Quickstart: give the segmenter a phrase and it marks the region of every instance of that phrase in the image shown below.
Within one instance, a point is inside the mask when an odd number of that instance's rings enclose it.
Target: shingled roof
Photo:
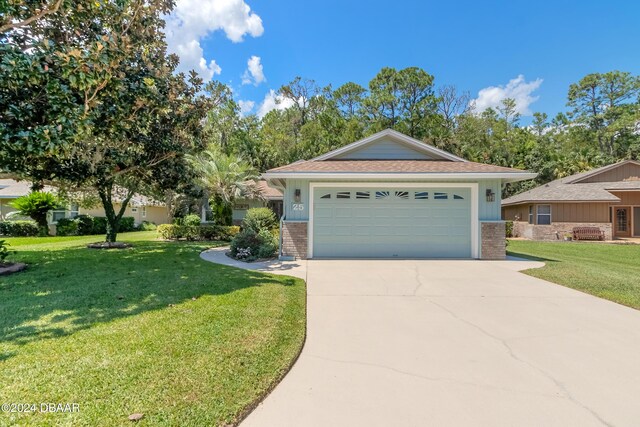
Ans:
[[[268,173],[281,172],[326,172],[355,173],[515,173],[520,173],[526,171],[504,167],[472,162],[462,162],[427,160],[329,160],[317,161],[311,160],[309,161],[301,161],[277,168],[269,170]]]
[[[506,206],[526,203],[545,202],[620,202],[619,198],[610,191],[640,190],[640,180],[634,180],[607,182],[593,182],[585,183],[579,181],[606,171],[630,162],[637,163],[633,161],[624,161],[621,162],[562,178],[548,183],[503,200],[501,205]]]

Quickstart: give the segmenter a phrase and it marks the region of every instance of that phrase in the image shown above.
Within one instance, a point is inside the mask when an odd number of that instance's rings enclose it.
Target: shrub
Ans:
[[[157,228],[156,224],[152,222],[147,221],[143,221],[137,228],[141,231],[155,231]]]
[[[168,240],[172,240],[177,239],[176,233],[178,226],[175,224],[162,224],[157,227],[158,236],[159,235],[161,239]]]
[[[182,220],[182,225],[187,226],[199,226],[201,223],[201,219],[199,215],[191,214],[185,216]]]
[[[74,219],[66,218],[62,218],[57,221],[56,228],[56,235],[61,236],[67,236],[78,235],[78,222]]]
[[[64,218],[57,221],[56,234],[61,236],[74,235],[87,235],[106,234],[106,226],[107,222],[105,217],[93,217],[89,215],[80,215],[72,219]],[[123,217],[120,222],[119,232],[128,232],[138,230],[135,225],[133,217]],[[150,229],[155,230],[155,225]]]
[[[271,231],[264,229],[257,233],[253,229],[247,228],[235,236],[231,242],[230,254],[233,258],[249,261],[253,261],[260,258],[270,258],[277,254],[278,246],[278,240]]]
[[[106,228],[107,222],[105,217],[93,217],[92,219],[93,225],[91,234],[106,234]]]
[[[100,234],[95,231],[94,218],[90,215],[80,215],[75,218],[75,220],[77,223],[77,235],[87,235]]]
[[[216,239],[224,241],[231,241],[236,235],[240,233],[240,226],[215,226],[216,232]]]
[[[257,254],[262,242],[256,232],[251,229],[245,229],[235,236],[231,242],[230,251],[231,256],[235,258],[250,261],[257,259]]]
[[[244,229],[250,229],[257,233],[264,229],[269,230],[275,229],[278,225],[276,217],[272,210],[268,208],[253,208],[248,210],[244,219],[243,220],[242,225]]]
[[[38,226],[44,230],[48,228],[47,217],[47,212],[60,206],[60,203],[57,197],[51,193],[47,192],[35,191],[27,195],[20,197],[13,201],[12,206],[14,207],[23,215],[31,217],[38,225]]]
[[[12,253],[8,248],[9,244],[4,240],[0,240],[0,264],[3,264],[6,258]]]
[[[134,231],[136,230],[135,223],[135,218],[133,217],[123,217],[120,221],[118,232],[129,232]],[[106,232],[106,224],[105,226],[105,234]],[[105,221],[106,223],[106,218]]]
[[[505,233],[507,238],[514,237],[513,234],[513,221],[506,221],[505,224]]]
[[[258,258],[270,258],[276,255],[279,246],[279,242],[277,237],[269,230],[263,229],[257,234],[262,243],[259,248],[257,254]]]
[[[37,236],[39,233],[39,228],[37,224],[33,221],[27,220],[21,220],[19,221],[4,221],[0,222],[0,235],[10,236],[15,237],[24,237]]]
[[[240,232],[239,227],[235,226],[217,226],[207,225],[191,226],[172,224],[162,224],[157,227],[157,232],[162,239],[169,240],[177,240],[181,239],[194,240],[223,240],[228,241]]]

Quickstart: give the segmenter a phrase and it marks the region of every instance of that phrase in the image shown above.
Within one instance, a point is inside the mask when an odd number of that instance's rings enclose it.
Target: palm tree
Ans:
[[[258,178],[258,173],[249,163],[238,156],[227,155],[221,152],[216,146],[210,145],[207,149],[195,156],[191,156],[190,160],[198,176],[198,182],[204,188],[206,193],[215,197],[216,204],[220,207],[222,212],[220,216],[224,218],[224,222],[230,222],[232,205],[235,199],[243,197],[251,198],[256,196],[256,188],[254,180]]]

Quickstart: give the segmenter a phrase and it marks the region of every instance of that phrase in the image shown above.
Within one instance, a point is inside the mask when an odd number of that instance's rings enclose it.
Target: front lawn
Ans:
[[[305,332],[305,285],[301,279],[264,274],[212,264],[199,259],[199,252],[212,244],[197,242],[163,242],[155,240],[155,231],[120,234],[120,240],[134,243],[134,248],[123,250],[89,250],[83,245],[99,240],[101,236],[48,238],[8,238],[11,248],[19,252],[9,260],[28,262],[29,268],[24,272],[0,279],[0,403],[78,403],[80,412],[67,414],[49,413],[16,414],[0,413],[0,425],[131,425],[127,418],[132,413],[144,413],[144,418],[137,425],[167,425],[196,426],[233,424],[243,412],[277,382],[301,349]]]
[[[510,240],[508,247],[508,254],[514,256],[539,258],[546,263],[545,267],[525,271],[526,274],[556,283],[635,308],[640,310],[640,245],[626,245],[580,242],[540,242],[517,240]]]

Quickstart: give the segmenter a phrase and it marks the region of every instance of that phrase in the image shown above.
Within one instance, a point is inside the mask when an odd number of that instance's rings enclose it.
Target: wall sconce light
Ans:
[[[489,202],[494,202],[495,200],[495,193],[490,189],[486,189],[486,201]]]
[[[295,189],[294,194],[294,199],[296,203],[299,203],[301,200],[301,190],[299,189]]]

